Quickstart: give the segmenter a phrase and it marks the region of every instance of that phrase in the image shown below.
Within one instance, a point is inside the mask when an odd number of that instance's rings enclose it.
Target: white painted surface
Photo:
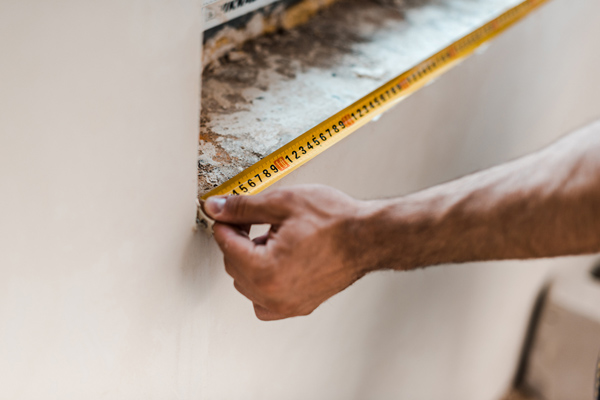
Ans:
[[[54,4],[8,1],[0,4],[0,47],[2,51],[0,111],[0,399],[341,399],[452,399],[495,400],[507,386],[514,370],[531,303],[549,268],[585,261],[568,260],[459,266],[406,273],[373,274],[324,305],[311,317],[264,324],[254,318],[250,303],[234,291],[213,241],[193,231],[198,112],[199,4],[183,1],[63,1]],[[598,56],[600,3],[596,0],[556,0],[494,42],[485,54],[468,61],[278,184],[325,182],[360,197],[392,196],[413,191],[532,151],[574,128],[600,117],[600,60]]]
[[[0,399],[144,399],[199,398],[201,381],[196,377],[205,365],[196,351],[207,344],[201,335],[202,319],[190,317],[199,303],[193,299],[204,291],[190,288],[195,274],[188,265],[197,265],[199,256],[185,264],[188,248],[202,246],[193,236],[196,185],[195,168],[199,109],[200,5],[197,1],[133,0],[6,1],[0,4]]]

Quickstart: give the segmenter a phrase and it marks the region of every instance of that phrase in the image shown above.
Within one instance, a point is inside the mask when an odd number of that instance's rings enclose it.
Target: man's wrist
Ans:
[[[435,228],[435,218],[431,218],[435,213],[426,209],[426,204],[414,203],[409,197],[392,200],[380,200],[363,202],[359,213],[348,228],[350,239],[346,244],[350,251],[351,263],[363,274],[377,270],[393,269],[398,270],[408,270],[431,264],[427,257],[430,251],[424,251],[431,248],[427,238]]]
[[[466,227],[466,220],[462,220],[465,216],[458,212],[451,198],[446,197],[443,190],[429,190],[397,199],[368,202],[364,220],[365,232],[365,242],[369,244],[366,258],[372,270],[386,269],[409,270],[432,265],[465,261],[469,259],[468,246],[464,247],[462,236],[466,233],[460,226]]]

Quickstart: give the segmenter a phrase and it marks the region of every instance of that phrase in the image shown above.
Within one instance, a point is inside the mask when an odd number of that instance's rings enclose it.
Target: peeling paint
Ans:
[[[203,67],[207,66],[218,61],[219,58],[251,39],[267,34],[273,33],[280,29],[289,30],[299,26],[305,23],[320,10],[333,4],[336,0],[286,0],[251,13],[241,21],[234,21],[216,29],[216,33],[209,34],[209,39],[205,40],[203,52]]]

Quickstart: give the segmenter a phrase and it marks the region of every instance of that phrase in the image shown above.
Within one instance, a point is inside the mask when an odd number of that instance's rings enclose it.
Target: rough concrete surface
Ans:
[[[251,40],[204,70],[203,78],[202,108],[198,165],[200,195],[219,185],[325,119],[491,19],[520,1],[516,0],[407,0],[403,2],[375,0],[341,0],[320,12],[305,24],[290,30],[283,30]]]

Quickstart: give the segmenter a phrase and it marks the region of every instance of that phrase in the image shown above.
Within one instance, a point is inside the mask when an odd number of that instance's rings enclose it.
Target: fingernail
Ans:
[[[227,200],[226,197],[211,197],[206,200],[204,207],[205,211],[211,216],[215,217],[223,211],[225,204]]]

